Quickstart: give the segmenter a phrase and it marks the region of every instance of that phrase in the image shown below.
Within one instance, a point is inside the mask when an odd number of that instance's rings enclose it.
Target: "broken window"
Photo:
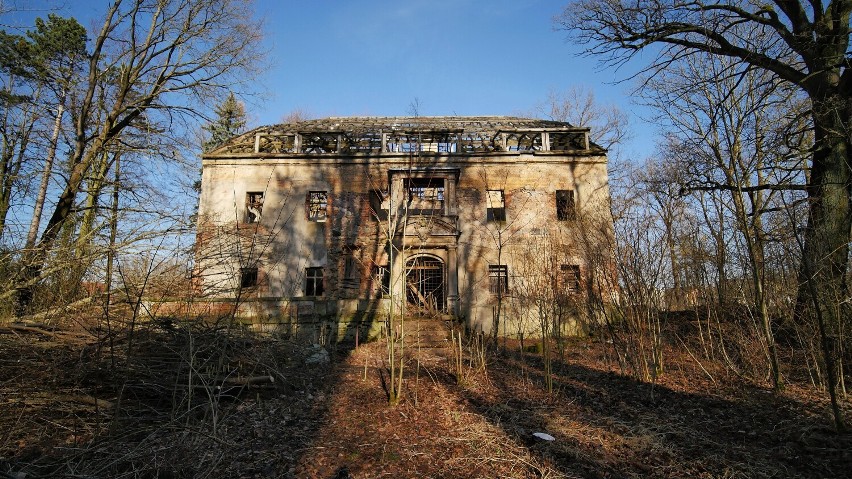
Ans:
[[[492,294],[500,296],[506,295],[508,292],[508,269],[507,265],[489,265],[488,269],[489,279],[489,289]]]
[[[444,178],[410,178],[406,181],[410,199],[417,199],[429,201],[444,201]]]
[[[374,292],[375,290],[378,297],[384,297],[390,295],[390,282],[391,278],[390,273],[390,269],[388,265],[376,265],[373,270]]]
[[[260,221],[264,199],[264,192],[246,192],[246,223],[256,223]]]
[[[306,271],[305,296],[322,296],[324,291],[323,272],[323,267],[308,267]]]
[[[385,193],[380,190],[375,190],[370,190],[370,194],[369,198],[371,219],[378,221],[385,221],[388,217],[388,206],[385,197]]]
[[[444,178],[408,178],[405,183],[410,204],[409,209],[409,213],[416,215],[421,215],[442,214],[444,207],[445,189],[444,182]]]
[[[572,220],[576,217],[574,194],[574,190],[557,190],[555,195],[556,199],[556,205],[557,219],[561,221]]]
[[[328,195],[326,191],[310,191],[307,196],[306,205],[307,218],[309,221],[320,222],[325,222],[327,218],[328,199]]]
[[[257,286],[258,282],[258,267],[245,267],[240,269],[240,288],[248,288]]]
[[[487,212],[487,221],[491,222],[494,221],[501,222],[506,220],[504,190],[486,190]]]
[[[579,265],[573,264],[560,264],[560,285],[565,292],[580,292],[580,269]]]

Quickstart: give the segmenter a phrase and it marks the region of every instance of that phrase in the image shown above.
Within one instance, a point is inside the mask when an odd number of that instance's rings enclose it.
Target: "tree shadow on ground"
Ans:
[[[30,477],[376,477],[382,475],[402,477],[696,477],[847,477],[852,458],[852,436],[832,433],[822,404],[811,404],[786,394],[778,396],[759,388],[702,393],[698,387],[673,383],[653,385],[596,368],[599,364],[581,357],[555,364],[554,394],[544,391],[540,357],[509,352],[492,358],[486,373],[471,374],[459,385],[447,346],[424,349],[417,375],[417,349],[411,349],[403,404],[390,408],[380,381],[386,346],[375,342],[354,350],[345,343],[330,353],[330,364],[308,364],[312,347],[277,338],[231,338],[228,353],[239,362],[252,357],[252,365],[242,364],[241,375],[274,373],[273,385],[241,388],[212,407],[203,400],[187,401],[182,388],[167,388],[190,370],[184,366],[214,359],[216,348],[208,348],[211,357],[180,355],[190,336],[162,331],[138,338],[130,361],[118,365],[126,398],[119,407],[124,417],[110,433],[87,439],[86,428],[96,415],[104,426],[112,423],[109,415],[94,410],[84,418],[78,405],[68,406],[69,388],[111,400],[106,390],[87,387],[106,383],[104,356],[97,362],[96,351],[71,349],[26,356],[31,368],[4,369],[5,387],[15,389],[22,399],[32,399],[36,387],[46,402],[40,410],[22,400],[10,403],[1,425],[15,426],[6,433],[0,472],[28,472]],[[51,428],[66,433],[28,457],[15,454],[13,439]],[[2,340],[0,349],[10,358],[33,345]],[[540,431],[556,437],[552,442],[541,441],[532,435]],[[50,372],[46,377],[32,375],[35,370]],[[169,365],[179,363],[183,369],[171,371]]]
[[[25,473],[30,477],[201,477],[225,473],[238,477],[281,477],[292,471],[303,450],[311,445],[326,416],[326,402],[321,399],[338,375],[334,362],[344,360],[354,345],[343,342],[330,349],[330,363],[308,361],[318,348],[295,340],[214,326],[149,323],[135,332],[132,346],[126,338],[115,341],[113,352],[106,349],[107,342],[41,342],[39,337],[0,335],[0,352],[28,359],[0,372],[2,395],[10,398],[0,419],[0,475]]]
[[[679,392],[665,386],[639,382],[624,376],[572,363],[555,363],[554,393],[549,394],[543,389],[542,365],[540,357],[522,357],[517,353],[509,353],[496,359],[489,369],[490,388],[460,388],[459,392],[471,408],[564,473],[586,477],[847,477],[852,461],[852,436],[835,434],[829,427],[830,419],[789,398],[773,395],[770,391],[754,388],[738,399]],[[544,432],[556,437],[551,443],[534,437],[533,432]]]

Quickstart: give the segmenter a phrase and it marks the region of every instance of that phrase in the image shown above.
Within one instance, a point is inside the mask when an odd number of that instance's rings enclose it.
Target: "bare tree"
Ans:
[[[72,112],[74,127],[72,151],[68,160],[71,169],[43,232],[35,247],[23,255],[21,270],[15,281],[17,311],[20,315],[29,309],[34,286],[40,281],[48,254],[74,211],[77,197],[90,174],[107,151],[115,151],[132,130],[146,140],[143,146],[152,147],[158,144],[153,139],[160,130],[154,126],[159,121],[174,124],[197,117],[205,99],[217,96],[231,85],[251,76],[244,73],[259,67],[258,45],[260,28],[253,22],[250,2],[242,0],[181,0],[169,2],[150,0],[118,0],[108,8],[100,31],[92,38],[89,57]]]
[[[672,197],[660,194],[659,188],[645,182],[644,172],[652,168],[649,164],[627,169],[625,177],[620,179],[621,187],[614,190],[611,207],[614,231],[607,231],[605,222],[587,215],[581,218],[583,227],[578,229],[579,242],[589,270],[597,272],[587,281],[595,293],[605,296],[600,300],[590,296],[590,318],[594,331],[607,337],[611,342],[617,363],[622,371],[642,380],[655,380],[663,371],[663,356],[661,332],[661,314],[666,288],[672,275],[667,265],[676,253],[668,250],[676,246],[667,237],[676,237],[680,224],[675,216],[666,218],[649,205],[661,201],[664,209],[676,209],[667,203]]]
[[[523,188],[509,189],[511,185],[509,181],[512,173],[507,169],[498,169],[489,175],[485,169],[480,172],[480,179],[485,189],[484,193],[486,208],[485,226],[481,229],[482,235],[491,246],[498,269],[503,266],[512,245],[518,242],[522,230],[533,221],[533,216],[522,213],[527,211],[531,197]],[[492,312],[491,339],[496,346],[500,328],[504,326],[504,338],[506,331],[505,307],[509,296],[508,284],[502,283],[500,279],[492,291],[496,304]],[[509,207],[516,214],[506,214]],[[508,275],[502,278],[508,283]]]
[[[281,122],[284,123],[295,123],[312,119],[314,117],[308,110],[301,108],[296,108],[288,113],[282,117]]]
[[[553,390],[553,366],[552,341],[562,327],[565,311],[563,287],[558,276],[560,270],[559,266],[564,255],[564,246],[561,235],[557,233],[541,237],[538,241],[528,244],[525,249],[519,249],[516,253],[514,263],[519,267],[513,283],[513,295],[527,306],[522,314],[531,314],[538,327],[541,343],[544,385],[550,394]]]
[[[776,198],[782,189],[795,189],[794,183],[804,181],[802,164],[806,137],[800,120],[805,109],[790,86],[780,82],[766,71],[753,69],[734,59],[704,55],[690,55],[649,81],[655,106],[664,114],[666,122],[674,128],[668,145],[668,162],[679,167],[684,177],[683,190],[720,190],[734,219],[736,230],[740,233],[752,284],[752,306],[760,325],[771,373],[771,381],[776,391],[782,385],[777,353],[767,298],[766,255],[770,234],[764,224],[764,217],[778,205]],[[786,225],[786,230],[791,231],[794,225]]]
[[[415,118],[421,116],[422,108],[422,102],[418,97],[414,97],[408,106],[407,110],[407,114]]]
[[[589,127],[592,141],[602,147],[615,153],[627,141],[631,138],[630,124],[628,115],[616,105],[600,103],[595,98],[593,90],[584,86],[572,86],[562,91],[550,91],[545,102],[535,108],[536,112],[552,120],[567,122],[579,127]]]
[[[805,189],[809,200],[809,215],[799,276],[798,307],[801,316],[810,316],[825,326],[825,331],[837,331],[844,315],[838,301],[845,305],[850,232],[852,228],[852,203],[849,192],[852,185],[850,121],[852,114],[852,71],[849,67],[852,0],[835,0],[828,3],[781,1],[758,3],[735,0],[719,2],[672,2],[608,0],[580,0],[569,5],[557,21],[561,27],[572,32],[575,38],[589,46],[588,53],[602,56],[603,61],[618,64],[651,47],[658,47],[656,60],[646,69],[652,73],[666,70],[681,58],[701,52],[740,60],[754,68],[767,71],[803,92],[810,104],[809,117],[813,131],[814,145]],[[839,409],[835,407],[835,427],[845,429]],[[834,386],[830,385],[829,391],[834,401]],[[824,340],[824,349],[830,349]]]

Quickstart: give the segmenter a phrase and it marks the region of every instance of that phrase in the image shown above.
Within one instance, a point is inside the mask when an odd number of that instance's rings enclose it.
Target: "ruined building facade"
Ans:
[[[320,119],[258,128],[235,138],[203,156],[197,251],[197,282],[207,300],[234,305],[239,317],[264,325],[337,324],[334,334],[383,320],[393,299],[421,311],[452,315],[488,332],[496,322],[506,335],[520,331],[535,313],[529,310],[536,297],[579,297],[595,290],[594,281],[607,267],[610,224],[606,152],[589,141],[589,130],[560,122],[508,117],[353,117]],[[502,322],[494,321],[499,303]],[[590,243],[598,256],[589,256]]]

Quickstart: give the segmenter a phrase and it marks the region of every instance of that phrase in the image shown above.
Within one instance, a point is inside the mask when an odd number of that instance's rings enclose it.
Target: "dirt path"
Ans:
[[[338,366],[341,372],[329,395],[326,419],[316,440],[307,448],[294,472],[296,477],[521,477],[562,476],[551,467],[533,455],[498,426],[492,424],[473,410],[460,395],[449,367],[452,354],[446,326],[440,321],[420,321],[407,324],[407,348],[413,359],[407,363],[408,371],[403,404],[393,408],[387,406],[387,394],[381,386],[385,365],[386,350],[384,343],[373,343],[357,349]]]

